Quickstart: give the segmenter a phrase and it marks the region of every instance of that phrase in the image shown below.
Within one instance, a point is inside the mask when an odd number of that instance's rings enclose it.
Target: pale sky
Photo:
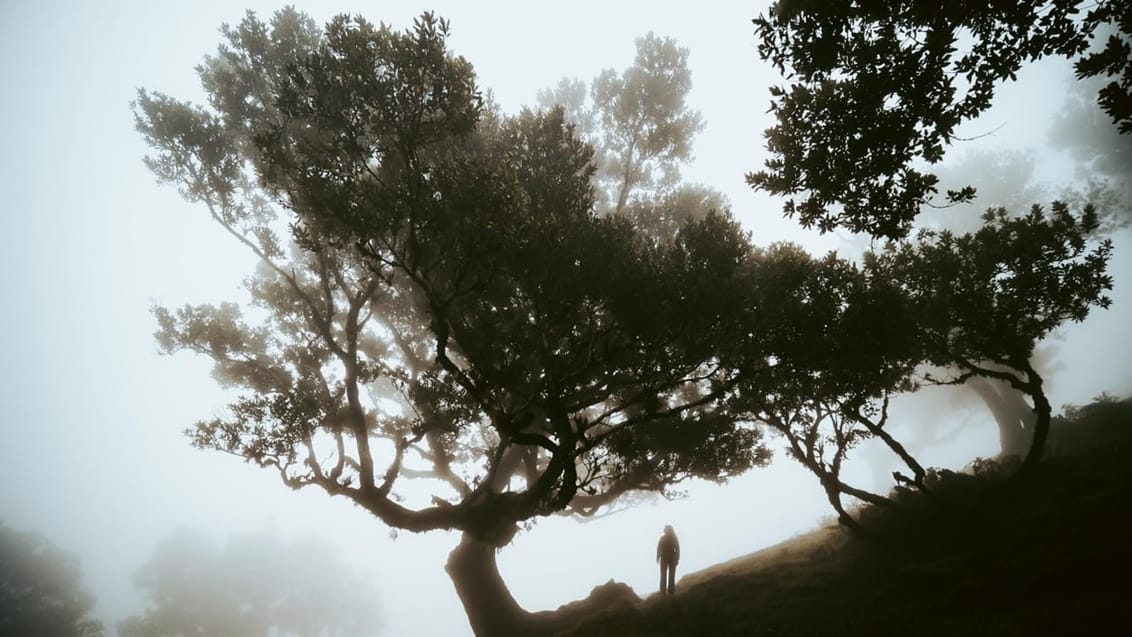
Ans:
[[[340,543],[375,580],[389,635],[462,635],[471,633],[443,565],[457,538],[453,534],[401,535],[394,541],[379,520],[316,491],[291,492],[275,476],[218,453],[192,450],[181,430],[223,408],[224,396],[209,377],[209,362],[191,355],[158,356],[149,307],[241,299],[240,285],[254,261],[207,219],[206,211],[183,202],[173,187],[159,186],[140,161],[147,149],[134,128],[129,104],[138,86],[198,101],[201,95],[193,67],[219,43],[218,26],[239,21],[247,7],[268,18],[278,3],[35,2],[6,0],[0,7],[0,188],[5,204],[0,213],[1,360],[0,367],[0,518],[16,529],[41,531],[60,547],[77,553],[107,628],[141,610],[142,598],[129,581],[160,538],[182,525],[220,537],[275,524],[288,535],[312,531]],[[297,3],[321,23],[341,11],[404,27],[422,10],[432,9],[452,22],[451,49],[469,59],[505,111],[515,112],[564,75],[589,80],[606,66],[620,70],[632,62],[635,38],[653,30],[689,48],[694,85],[690,100],[707,122],[685,176],[723,191],[757,244],[794,239],[817,253],[838,247],[838,237],[807,234],[780,217],[780,204],[747,188],[742,175],[760,167],[771,73],[758,59],[750,22],[761,3],[570,2],[561,9],[534,2],[396,2]],[[664,524],[674,524],[684,549],[678,576],[764,547],[808,529],[831,512],[815,480],[783,456],[769,469],[755,471],[726,486],[691,485],[684,500],[654,503],[583,525],[568,519],[544,519],[500,553],[500,568],[515,597],[529,610],[549,609],[585,596],[592,587],[612,579],[628,583],[642,596],[656,590],[653,545]],[[1054,405],[1085,402],[1103,390],[1122,395],[1132,390],[1132,351],[1127,334],[1131,240],[1126,230],[1117,238],[1115,306],[1065,333],[1065,369],[1049,382]],[[986,129],[1005,124],[981,145],[1042,149],[1044,118],[1056,112],[1063,67],[1052,65],[1005,92]],[[988,424],[950,448],[925,451],[927,463],[960,466],[975,456],[993,454],[997,435]]]

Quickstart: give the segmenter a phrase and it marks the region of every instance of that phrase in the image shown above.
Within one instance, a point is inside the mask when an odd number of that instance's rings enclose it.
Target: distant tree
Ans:
[[[1050,188],[1038,180],[1034,152],[1021,150],[969,151],[954,160],[940,164],[936,170],[940,185],[944,190],[958,190],[966,186],[976,187],[976,195],[970,205],[942,208],[924,206],[916,220],[917,226],[940,230],[949,230],[958,234],[977,231],[984,224],[983,213],[989,208],[1002,208],[1014,215],[1025,215],[1035,202],[1047,201],[1053,197]]]
[[[602,131],[604,163],[601,177],[613,183],[615,195],[614,212],[620,212],[628,202],[629,193],[636,187],[674,184],[678,178],[678,163],[690,160],[692,138],[703,127],[699,112],[689,110],[684,101],[691,88],[691,73],[687,66],[688,50],[679,46],[670,38],[659,38],[650,33],[636,41],[637,53],[634,64],[619,75],[611,69],[606,69],[594,79],[591,86],[595,116]]]
[[[781,0],[754,21],[761,57],[777,67],[791,85],[771,88],[771,109],[778,121],[766,134],[771,157],[763,170],[748,175],[751,186],[787,197],[783,212],[825,232],[839,226],[891,239],[906,236],[916,215],[938,192],[938,178],[918,165],[937,163],[957,137],[956,128],[989,109],[998,84],[1014,77],[1022,65],[1050,55],[1073,59],[1078,78],[1108,78],[1095,98],[1123,133],[1132,133],[1132,5],[1124,1],[1028,0],[1004,6],[921,1],[816,3],[799,0]],[[974,194],[972,188],[948,190],[946,202],[968,201]],[[1093,37],[1107,36],[1100,48],[1090,48]]]
[[[551,110],[555,108],[562,108],[567,123],[574,127],[575,134],[593,146],[596,160],[600,163],[603,161],[604,141],[595,136],[597,132],[597,119],[594,106],[590,100],[589,88],[586,82],[578,78],[567,78],[563,77],[553,88],[540,89],[537,93],[536,100],[539,110]]]
[[[144,617],[132,617],[118,624],[118,631],[124,637],[157,637],[183,635],[204,636],[247,634],[263,634],[265,627],[258,616],[262,609],[243,606],[241,597],[250,592],[242,591],[234,595],[228,588],[225,574],[218,571],[218,549],[207,537],[183,531],[160,543],[150,561],[135,573],[134,585],[146,591],[156,607],[147,611]]]
[[[77,557],[58,548],[38,533],[16,531],[0,521],[0,635],[50,637],[101,637],[103,630],[101,622],[91,617],[94,598],[81,584],[81,573]]]
[[[346,637],[378,634],[379,621],[375,592],[366,580],[349,570],[330,543],[315,537],[304,537],[285,542],[271,530],[231,538],[222,546],[196,532],[182,529],[159,543],[149,561],[135,573],[135,585],[146,592],[151,605],[144,614],[119,622],[118,631],[124,637],[172,637],[181,636],[218,637],[230,635],[276,635],[280,637]]]
[[[275,471],[292,488],[314,487],[347,498],[397,530],[460,530],[464,536],[446,565],[476,634],[519,634],[549,632],[554,618],[521,610],[498,574],[494,556],[525,523],[558,512],[588,516],[633,493],[660,493],[689,478],[723,480],[769,460],[758,426],[739,420],[728,408],[739,382],[739,357],[759,360],[759,336],[746,322],[751,246],[726,212],[696,214],[663,240],[644,235],[622,215],[596,215],[592,184],[592,150],[570,132],[561,109],[506,117],[484,107],[468,63],[446,51],[447,24],[427,14],[405,33],[343,16],[318,31],[307,17],[286,8],[265,25],[250,14],[236,29],[224,28],[225,44],[198,69],[210,103],[206,109],[142,90],[135,105],[138,127],[155,151],[147,162],[161,180],[178,184],[188,199],[201,202],[223,228],[257,255],[263,265],[247,286],[261,321],[249,321],[235,304],[156,310],[159,343],[166,352],[188,349],[212,357],[218,380],[242,391],[223,417],[199,423],[190,433],[195,445],[229,453]],[[432,498],[412,499],[400,487],[406,479],[424,479]],[[636,140],[630,174],[636,180],[648,161]],[[288,222],[300,246],[288,250],[275,229]]]
[[[565,78],[554,88],[538,92],[538,101],[543,110],[561,106],[568,121],[574,124],[579,135],[594,147],[598,183],[612,213],[620,213],[628,206],[634,193],[650,187],[658,197],[678,182],[679,165],[690,160],[693,137],[704,128],[699,112],[688,109],[686,99],[692,85],[687,48],[679,47],[673,39],[658,37],[651,32],[635,41],[637,51],[634,64],[618,74],[614,69],[605,69],[591,81],[587,102],[587,87],[582,80]]]
[[[624,207],[621,212],[642,234],[661,242],[673,240],[688,222],[698,220],[711,211],[725,211],[730,209],[727,199],[719,192],[711,188],[696,184],[685,184],[664,193],[648,197],[637,197]]]
[[[1132,134],[1121,135],[1109,117],[1099,109],[1093,98],[1101,82],[1094,80],[1077,82],[1066,95],[1063,108],[1049,129],[1048,140],[1052,147],[1065,151],[1076,165],[1076,178],[1086,181],[1088,188],[1082,195],[1097,206],[1103,225],[1112,229],[1126,227],[1132,223]]]

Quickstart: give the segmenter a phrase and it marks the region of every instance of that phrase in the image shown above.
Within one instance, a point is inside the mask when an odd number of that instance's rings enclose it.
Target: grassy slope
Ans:
[[[1132,613],[1123,609],[1132,590],[1132,471],[1128,471],[1132,418],[1123,421],[1117,436],[1106,435],[1103,444],[1072,442],[1073,454],[1049,458],[1026,483],[1006,484],[954,474],[936,486],[940,506],[930,506],[920,496],[904,498],[915,515],[862,511],[863,519],[876,539],[860,539],[837,527],[827,527],[767,549],[684,577],[674,598],[651,597],[640,603],[592,614],[562,636],[627,635],[783,635],[1132,635]]]

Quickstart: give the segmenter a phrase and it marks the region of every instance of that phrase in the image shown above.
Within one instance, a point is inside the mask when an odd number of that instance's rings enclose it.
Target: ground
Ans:
[[[934,497],[902,494],[903,512],[858,511],[870,536],[861,538],[836,525],[826,526],[766,549],[681,578],[675,598],[653,596],[642,601],[612,582],[598,588],[590,599],[571,606],[571,616],[580,617],[560,636],[768,636],[847,635],[975,636],[980,635],[1132,635],[1132,617],[1123,609],[1129,593],[1128,574],[1132,568],[1132,475],[1126,468],[1132,447],[1132,402],[1120,401],[1102,417],[1062,420],[1051,438],[1051,454],[1027,480],[1008,480],[1015,463],[979,461],[968,474],[945,474],[935,484]]]

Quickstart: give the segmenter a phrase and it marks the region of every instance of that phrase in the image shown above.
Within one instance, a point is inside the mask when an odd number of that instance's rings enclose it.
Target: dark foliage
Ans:
[[[572,135],[559,110],[506,118],[484,110],[469,63],[445,51],[447,24],[426,14],[406,33],[340,16],[318,34],[303,16],[283,10],[268,27],[251,16],[237,29],[226,29],[228,44],[200,69],[211,110],[143,92],[137,103],[138,125],[157,152],[149,165],[208,206],[214,218],[258,254],[269,269],[251,286],[254,297],[276,316],[274,326],[246,325],[235,305],[157,311],[165,350],[191,349],[216,358],[221,379],[252,391],[232,407],[234,417],[200,425],[194,440],[279,469],[290,486],[314,485],[351,498],[393,526],[415,530],[456,527],[504,544],[518,521],[567,509],[582,495],[585,514],[631,490],[659,491],[690,476],[721,479],[767,460],[756,431],[726,416],[722,401],[736,381],[718,362],[743,332],[722,318],[741,309],[748,245],[736,223],[719,214],[683,224],[664,241],[645,240],[625,219],[594,214],[591,149]],[[455,487],[456,503],[439,500],[415,512],[397,503],[391,489],[413,458],[434,466],[420,470]],[[307,253],[287,258],[270,224],[285,213]],[[398,415],[384,414],[365,402],[364,387],[377,385],[402,406]],[[336,462],[301,460],[324,433],[339,447]],[[388,470],[380,473],[368,441],[372,436],[392,443]],[[509,480],[521,467],[528,489],[511,490]],[[517,453],[531,462],[510,462]]]
[[[1120,1],[1034,0],[980,4],[910,0],[894,2],[857,1],[833,3],[782,0],[754,20],[761,56],[776,67],[791,84],[771,89],[771,109],[778,121],[766,134],[770,157],[764,170],[748,175],[751,186],[788,197],[783,212],[825,232],[839,226],[888,238],[905,237],[921,207],[937,194],[938,177],[919,168],[921,161],[934,165],[957,138],[956,128],[990,108],[996,88],[1026,64],[1049,55],[1072,58],[1079,78],[1108,77],[1096,98],[1124,134],[1132,130],[1132,4]],[[972,199],[972,188],[947,191],[945,201],[953,203]],[[1100,48],[1090,46],[1097,35],[1105,38]]]
[[[263,263],[247,287],[266,320],[251,323],[234,303],[155,310],[164,351],[191,350],[213,358],[217,379],[241,392],[224,416],[198,424],[190,433],[196,445],[229,453],[277,471],[290,488],[312,486],[348,498],[394,528],[416,531],[455,529],[466,534],[449,567],[477,632],[518,629],[524,617],[494,572],[494,552],[531,519],[560,512],[588,516],[634,493],[665,493],[686,478],[722,480],[769,461],[760,429],[729,409],[742,365],[766,349],[744,319],[753,269],[749,240],[725,210],[683,214],[655,235],[639,229],[628,216],[598,215],[593,197],[593,152],[565,122],[562,109],[504,117],[484,104],[469,62],[446,51],[447,23],[426,13],[406,32],[342,16],[320,30],[290,8],[265,25],[251,14],[236,29],[224,28],[226,43],[198,69],[210,103],[205,108],[142,90],[135,105],[137,126],[155,151],[147,161],[159,178],[176,184]],[[401,484],[426,479],[433,493],[429,499],[402,497]],[[297,244],[288,248],[278,232],[287,223]]]

